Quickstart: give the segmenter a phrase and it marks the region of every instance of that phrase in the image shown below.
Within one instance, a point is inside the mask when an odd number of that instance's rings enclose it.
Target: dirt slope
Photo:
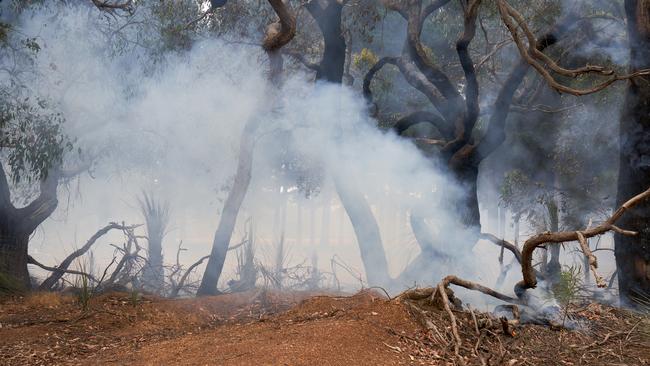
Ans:
[[[159,365],[441,365],[460,363],[454,355],[448,318],[444,312],[433,310],[424,314],[429,322],[429,330],[424,327],[423,314],[402,301],[385,299],[373,292],[364,292],[351,297],[320,296],[313,293],[272,293],[258,292],[185,300],[165,300],[146,297],[135,302],[130,294],[108,294],[94,299],[86,312],[82,311],[74,298],[53,294],[42,294],[0,303],[0,365],[106,364]],[[478,314],[476,324],[470,313],[457,313],[462,337],[461,354],[467,364],[518,365],[650,365],[650,325],[648,318],[593,304],[576,310],[574,315],[583,318],[589,326],[580,331],[554,330],[539,326],[521,326],[513,338],[496,329],[482,326],[484,315]],[[475,326],[480,323],[482,328],[479,336]]]

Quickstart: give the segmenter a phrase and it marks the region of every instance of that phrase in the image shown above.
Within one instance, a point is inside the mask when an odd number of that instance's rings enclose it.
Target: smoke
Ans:
[[[90,173],[60,190],[60,207],[32,238],[30,253],[46,264],[54,265],[109,221],[142,222],[136,198],[144,189],[171,203],[171,228],[162,245],[166,263],[173,262],[180,240],[187,249],[180,258],[186,265],[209,253],[225,195],[232,184],[242,129],[250,117],[263,119],[256,138],[253,180],[240,214],[232,245],[244,235],[246,219],[253,219],[258,260],[271,267],[280,239],[284,238],[286,266],[310,262],[316,256],[319,270],[332,272],[334,256],[356,271],[363,272],[358,243],[331,179],[335,173],[343,185],[361,188],[379,225],[391,276],[397,278],[409,264],[421,271],[401,279],[399,286],[430,285],[451,273],[489,285],[499,276],[498,248],[483,243],[468,254],[461,244],[471,240],[450,204],[466,193],[432,158],[423,156],[412,143],[379,129],[376,121],[368,117],[365,102],[357,91],[344,87],[313,83],[313,76],[287,67],[281,90],[266,85],[267,60],[256,39],[244,40],[237,34],[195,41],[189,50],[178,52],[159,48],[160,31],[142,13],[131,25],[119,18],[109,21],[93,7],[78,5],[51,5],[21,13],[18,37],[33,37],[41,48],[21,79],[30,94],[52,101],[52,107],[64,115],[66,131],[81,150],[81,158],[70,155],[70,164],[89,157],[94,163]],[[413,210],[424,213],[436,242],[446,244],[442,250],[457,260],[415,263],[419,250],[409,226],[409,216]],[[569,147],[592,121],[603,115],[603,109],[582,109],[563,117],[570,122],[559,143]],[[520,146],[513,149],[509,135],[509,151],[498,151],[489,159],[507,167],[528,164],[533,153]],[[106,244],[119,242],[120,236],[109,236],[93,250],[100,268],[112,259],[112,248]],[[401,19],[394,20],[401,32],[387,32],[388,38],[395,38],[386,54],[399,52],[403,39]],[[280,97],[276,107],[268,114],[258,115],[259,107],[267,101],[269,89]],[[490,176],[481,178],[481,196],[495,195],[499,188]],[[229,255],[222,279],[224,283],[234,276],[235,255]],[[489,106],[498,88],[489,88],[481,94],[481,104]],[[358,286],[355,277],[338,268],[337,273],[348,285]],[[507,290],[521,276],[515,265],[505,283]],[[504,57],[509,63],[519,60],[515,49],[508,49]],[[482,199],[484,227],[490,227],[485,203]],[[504,223],[503,236],[512,239],[513,229]],[[533,233],[522,223],[521,236]],[[470,296],[475,303],[482,303],[481,296]],[[396,104],[404,104],[399,93]],[[587,56],[594,50],[581,49]],[[538,136],[540,144],[548,136]],[[577,151],[582,157],[590,151]]]
[[[20,17],[20,35],[35,38],[41,49],[34,58],[33,73],[24,80],[28,91],[51,101],[66,119],[66,132],[74,139],[83,156],[93,158],[92,175],[85,175],[61,192],[61,206],[32,239],[31,253],[41,261],[53,265],[109,221],[144,222],[138,212],[136,196],[145,188],[171,203],[171,230],[163,244],[166,261],[172,261],[180,240],[187,249],[181,260],[188,264],[209,252],[225,194],[235,172],[240,135],[248,118],[263,118],[257,140],[252,184],[240,215],[233,242],[243,235],[244,220],[253,216],[260,260],[268,263],[282,233],[288,245],[287,261],[301,264],[318,248],[319,268],[330,271],[329,259],[335,255],[355,270],[363,270],[353,230],[328,177],[335,172],[344,185],[353,184],[363,190],[381,229],[391,274],[396,277],[419,252],[408,226],[408,214],[414,207],[434,214],[428,224],[454,254],[454,244],[465,239],[454,212],[446,204],[465,193],[412,144],[377,128],[377,122],[369,118],[362,96],[345,87],[311,83],[312,76],[295,71],[288,72],[283,87],[275,92],[280,96],[279,106],[267,115],[256,115],[257,107],[266,101],[266,58],[258,48],[214,39],[197,41],[188,52],[161,54],[136,47],[116,49],[114,28],[106,28],[104,18],[92,7],[68,5],[47,7],[26,12]],[[106,264],[112,256],[110,246],[99,243],[94,250],[99,267]],[[121,39],[141,38],[143,30],[125,27],[120,35]],[[224,281],[231,279],[234,262],[227,260]],[[439,278],[427,278],[422,284],[438,282]],[[119,236],[108,236],[109,243],[119,240]]]

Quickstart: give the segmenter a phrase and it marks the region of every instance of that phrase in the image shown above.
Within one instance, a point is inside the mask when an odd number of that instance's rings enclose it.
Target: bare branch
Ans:
[[[30,255],[28,255],[27,260],[28,264],[32,264],[50,272],[61,273],[61,275],[57,280],[64,274],[72,274],[84,276],[96,283],[99,282],[93,275],[80,271],[60,268],[58,267],[53,267],[47,266],[39,262]],[[44,289],[39,287],[40,290]]]
[[[173,287],[172,291],[171,292],[170,297],[177,297],[180,290],[184,287],[186,279],[193,270],[201,264],[207,259],[211,257],[209,255],[201,258],[196,262],[189,267],[181,277],[177,285]]]
[[[583,253],[588,259],[589,266],[594,276],[596,283],[599,288],[605,288],[607,285],[604,280],[597,272],[598,263],[597,262],[597,258],[592,253],[590,249],[586,239],[583,234],[579,231],[576,232],[578,239],[579,243]]]
[[[409,128],[420,123],[428,123],[436,127],[443,137],[447,138],[452,136],[453,133],[444,119],[439,114],[426,111],[417,111],[402,117],[393,125],[392,129],[399,135],[400,135]]]
[[[115,229],[122,230],[126,229],[126,227],[113,222],[104,227],[96,232],[83,246],[72,253],[67,257],[57,266],[52,275],[43,281],[39,287],[40,290],[50,290],[56,283],[66,272],[67,269],[74,260],[87,252],[95,243],[98,239],[110,231]],[[131,226],[129,228],[134,228],[138,226]]]
[[[46,219],[52,214],[58,205],[57,190],[61,173],[60,168],[56,167],[50,170],[45,178],[40,181],[40,191],[39,196],[28,205],[17,210],[17,215],[24,219],[25,224],[24,230],[31,233]]]
[[[522,257],[521,252],[514,244],[507,241],[499,238],[492,234],[488,233],[481,233],[479,238],[487,240],[501,247],[509,250],[514,256],[519,263],[521,263]]]
[[[631,79],[637,77],[650,75],[650,69],[640,70],[629,74],[619,75],[601,66],[592,66],[588,65],[582,68],[570,70],[563,68],[558,65],[536,47],[537,42],[534,36],[526,24],[522,16],[504,0],[499,0],[498,7],[503,21],[513,38],[521,55],[547,82],[550,86],[560,92],[578,96],[586,95],[598,92],[618,81]],[[544,64],[548,66],[551,70],[562,75],[573,77],[584,74],[591,73],[596,73],[601,75],[610,76],[607,80],[587,89],[579,89],[566,86],[558,82],[545,68]],[[525,35],[528,39],[528,48],[525,44],[518,31],[518,27],[522,29]],[[537,61],[537,57],[541,62]]]
[[[282,0],[267,0],[270,4],[279,18],[277,22],[273,23],[268,27],[262,47],[268,52],[274,51],[278,50],[288,43],[294,36],[296,31],[296,18],[291,7]]]
[[[535,288],[537,284],[537,280],[533,269],[532,260],[533,253],[536,248],[544,244],[554,244],[581,240],[580,238],[588,238],[603,234],[607,232],[615,230],[614,227],[615,222],[627,211],[643,201],[647,200],[650,196],[650,188],[629,200],[616,210],[612,216],[600,225],[578,232],[574,231],[570,232],[547,232],[536,235],[527,240],[522,251],[522,268],[523,280],[517,284],[517,287],[524,290],[530,288]],[[628,235],[636,235],[636,233],[631,231],[625,231],[618,229]]]
[[[466,109],[464,120],[463,136],[456,136],[464,141],[468,140],[479,115],[479,105],[478,101],[479,95],[479,86],[473,61],[469,52],[469,46],[475,35],[476,31],[476,21],[481,0],[472,0],[464,10],[464,29],[463,33],[456,43],[456,48],[465,77],[467,84],[465,93]]]

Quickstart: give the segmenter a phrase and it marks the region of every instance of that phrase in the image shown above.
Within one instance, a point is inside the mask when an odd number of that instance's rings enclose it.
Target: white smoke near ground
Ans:
[[[186,53],[168,55],[159,63],[148,62],[146,51],[115,52],[111,48],[111,33],[101,26],[105,20],[94,8],[83,6],[61,6],[32,11],[21,16],[20,34],[35,37],[41,46],[34,67],[37,73],[25,84],[35,94],[54,101],[66,119],[66,129],[83,153],[96,158],[91,175],[83,175],[77,184],[62,190],[60,207],[31,240],[31,255],[53,266],[109,221],[142,222],[136,199],[143,190],[153,191],[157,197],[171,202],[171,228],[163,244],[166,262],[172,262],[181,239],[186,249],[181,260],[187,265],[209,252],[224,198],[235,171],[240,135],[248,118],[263,118],[256,149],[252,184],[239,217],[233,243],[242,236],[246,217],[254,217],[260,260],[270,261],[281,232],[288,246],[288,262],[303,263],[318,247],[321,271],[330,271],[330,258],[336,256],[357,271],[364,271],[352,228],[328,178],[320,182],[320,194],[310,196],[299,190],[294,181],[274,181],[271,168],[283,165],[278,152],[287,147],[282,136],[290,135],[291,147],[299,157],[315,163],[313,169],[326,177],[333,172],[362,188],[380,226],[391,274],[396,277],[419,252],[408,226],[408,214],[413,207],[423,207],[432,214],[432,231],[450,245],[443,249],[464,259],[466,265],[450,269],[456,274],[472,273],[474,280],[491,284],[498,273],[490,258],[477,267],[473,253],[454,253],[455,244],[466,239],[455,213],[444,204],[466,193],[411,143],[379,130],[368,114],[362,97],[348,88],[312,83],[308,74],[290,72],[281,90],[276,91],[281,97],[279,106],[270,115],[256,116],[255,111],[266,99],[266,56],[256,47],[236,45],[217,39],[198,42]],[[111,260],[112,250],[106,242],[117,243],[120,235],[110,235],[93,249],[100,268]],[[234,255],[230,254],[221,280],[225,282],[234,275]],[[354,277],[338,272],[348,284],[357,285]],[[441,278],[422,278],[420,285],[434,284]],[[290,202],[282,209],[283,198]]]

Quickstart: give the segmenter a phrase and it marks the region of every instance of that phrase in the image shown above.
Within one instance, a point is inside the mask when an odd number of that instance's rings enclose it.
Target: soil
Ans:
[[[487,314],[456,312],[462,343],[456,356],[448,314],[435,308],[424,309],[405,299],[388,299],[375,292],[367,291],[350,296],[301,292],[283,293],[258,291],[192,299],[167,300],[149,296],[140,297],[127,293],[103,294],[92,299],[84,311],[75,296],[50,293],[36,294],[21,298],[6,299],[0,302],[0,365],[96,365],[100,364],[135,365],[449,365],[457,364],[488,365],[650,365],[650,319],[646,316],[596,304],[574,307],[569,315],[585,324],[580,330],[554,329],[537,325],[522,325],[507,333]]]

